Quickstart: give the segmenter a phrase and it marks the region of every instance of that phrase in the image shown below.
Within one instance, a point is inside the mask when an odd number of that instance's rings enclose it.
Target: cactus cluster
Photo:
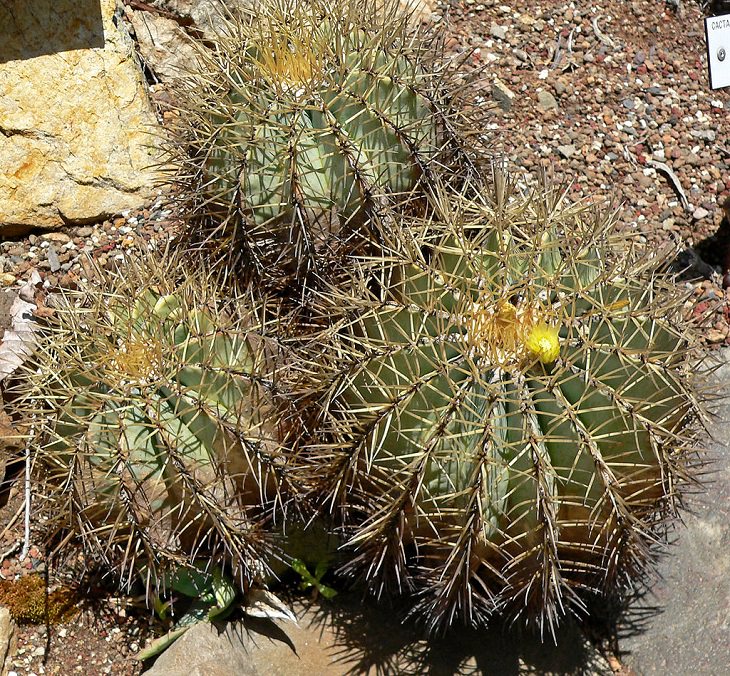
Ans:
[[[701,414],[691,383],[687,355],[696,344],[680,319],[682,301],[658,271],[663,259],[643,260],[611,239],[612,221],[560,203],[565,196],[552,189],[521,197],[504,177],[495,177],[494,200],[443,203],[441,224],[427,223],[415,237],[410,255],[395,255],[369,271],[380,280],[375,290],[349,295],[332,290],[333,305],[350,310],[332,332],[318,380],[325,393],[314,405],[327,441],[311,455],[312,485],[332,508],[341,512],[351,554],[349,566],[377,594],[411,592],[414,614],[435,631],[459,621],[478,625],[495,613],[508,614],[553,630],[561,615],[581,611],[586,592],[615,590],[647,564],[650,546],[665,517],[675,512],[678,487],[690,475],[695,425]]]
[[[180,82],[176,181],[195,246],[125,260],[118,273],[99,272],[100,282],[58,295],[52,316],[39,328],[39,348],[15,386],[16,413],[28,422],[37,489],[58,523],[79,533],[87,549],[128,582],[205,579],[196,612],[215,598],[215,614],[231,608],[234,578],[244,589],[271,579],[289,565],[322,594],[325,562],[338,561],[378,596],[407,595],[412,614],[433,631],[507,615],[552,631],[563,616],[583,612],[588,593],[616,593],[651,564],[654,542],[680,505],[683,486],[691,480],[703,415],[703,394],[693,383],[698,333],[680,317],[684,300],[665,273],[663,255],[641,255],[604,212],[570,203],[564,192],[545,185],[522,191],[498,168],[488,181],[478,168],[484,158],[466,153],[446,69],[433,64],[421,35],[394,14],[396,0],[266,0],[251,11],[221,15],[221,33],[200,48],[201,72]],[[225,603],[216,597],[214,585],[225,579]],[[332,543],[345,542],[335,558]]]
[[[391,209],[416,199],[419,182],[428,182],[436,169],[467,162],[450,99],[453,94],[445,68],[428,60],[431,52],[409,32],[407,19],[398,15],[393,2],[335,3],[325,0],[282,0],[259,4],[247,14],[221,18],[222,32],[216,37],[212,50],[201,51],[202,71],[184,80],[179,125],[183,141],[173,162],[178,168],[184,195],[194,202],[192,234],[206,237],[211,248],[231,262],[238,259],[238,273],[261,278],[266,284],[288,286],[292,279],[301,284],[326,275],[336,260],[373,242],[378,243],[393,225]]]
[[[277,500],[283,456],[282,445],[295,422],[284,396],[278,393],[273,369],[280,348],[268,334],[259,307],[244,296],[223,300],[216,297],[206,276],[187,274],[177,256],[170,254],[162,264],[155,258],[125,261],[124,269],[115,274],[101,271],[103,285],[90,285],[82,291],[64,293],[43,332],[44,340],[22,388],[27,415],[36,417],[35,460],[44,495],[62,526],[76,528],[91,551],[124,579],[134,580],[143,565],[153,574],[155,568],[189,564],[197,558],[223,556],[233,561],[244,582],[262,576],[272,545],[264,527],[267,512]]]

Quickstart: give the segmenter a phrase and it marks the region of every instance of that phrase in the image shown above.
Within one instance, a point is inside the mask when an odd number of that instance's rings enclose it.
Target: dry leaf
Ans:
[[[5,330],[0,345],[0,382],[16,371],[33,352],[36,342],[35,331],[36,327],[32,319],[32,314],[36,307],[33,303],[27,302],[16,296],[9,310],[10,322],[10,327]]]
[[[246,604],[243,609],[245,614],[253,617],[271,619],[281,619],[297,623],[297,618],[290,608],[273,594],[267,590],[259,588],[251,588],[247,594],[246,599]]]

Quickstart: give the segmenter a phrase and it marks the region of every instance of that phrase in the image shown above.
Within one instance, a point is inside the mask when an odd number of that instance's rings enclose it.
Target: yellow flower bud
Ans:
[[[558,333],[558,327],[553,327],[549,326],[544,322],[540,322],[531,328],[527,336],[525,343],[528,352],[544,364],[549,364],[553,362],[558,358],[560,351],[560,345]]]

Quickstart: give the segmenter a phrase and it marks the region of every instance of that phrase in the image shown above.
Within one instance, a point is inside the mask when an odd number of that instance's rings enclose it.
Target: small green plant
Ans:
[[[375,283],[355,283],[353,292],[332,289],[321,297],[323,315],[343,318],[315,346],[320,350],[319,397],[313,401],[314,416],[324,435],[319,451],[315,443],[301,461],[313,490],[333,514],[342,514],[350,560],[345,569],[362,577],[374,594],[413,593],[413,614],[435,631],[459,621],[479,625],[495,613],[520,617],[553,630],[563,614],[583,611],[586,592],[617,593],[651,562],[650,548],[677,507],[683,484],[689,480],[698,421],[702,419],[701,396],[691,384],[698,333],[680,316],[684,298],[660,271],[665,257],[641,257],[613,232],[611,219],[568,202],[563,192],[546,188],[525,196],[497,172],[492,197],[475,202],[452,197],[442,199],[439,218],[411,227],[416,236],[411,252],[361,262]]]
[[[313,589],[315,593],[329,600],[333,598],[337,595],[337,591],[321,582],[322,579],[329,569],[328,563],[324,560],[317,563],[312,573],[305,562],[299,559],[293,559],[291,562],[291,567],[301,578],[300,588],[303,592],[309,589]]]
[[[192,229],[229,262],[242,261],[237,270],[253,272],[270,284],[287,284],[293,278],[302,284],[327,273],[333,262],[370,241],[380,242],[395,225],[389,211],[397,204],[410,200],[416,187],[439,168],[468,164],[451,99],[449,69],[429,62],[430,46],[409,28],[407,20],[392,1],[355,3],[348,0],[281,0],[256,4],[252,11],[221,17],[221,33],[213,38],[212,48],[200,48],[201,71],[180,82],[181,102],[176,132],[181,146],[174,159],[192,219]]]
[[[232,611],[238,594],[235,584],[217,566],[208,571],[202,563],[196,566],[179,568],[172,573],[165,575],[153,585],[159,590],[164,590],[164,597],[178,594],[188,598],[190,603],[186,611],[166,634],[157,638],[136,655],[136,659],[143,661],[159,655],[196,623],[224,620]],[[174,601],[170,598],[165,598],[155,593],[153,605],[159,618],[163,620],[169,620]]]
[[[273,315],[243,293],[225,301],[217,294],[215,282],[197,266],[193,274],[180,258],[168,253],[161,262],[156,255],[126,260],[118,273],[99,272],[102,281],[56,299],[55,314],[41,330],[38,351],[18,385],[19,407],[32,423],[36,481],[48,515],[59,525],[79,533],[87,550],[130,583],[141,566],[163,571],[205,558],[230,562],[243,585],[265,575],[274,550],[265,523],[280,498],[281,470],[285,463],[284,441],[293,432],[297,418],[278,386],[278,342],[268,334]]]

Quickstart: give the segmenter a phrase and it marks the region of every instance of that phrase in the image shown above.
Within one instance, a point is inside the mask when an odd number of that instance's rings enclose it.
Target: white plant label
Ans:
[[[705,18],[705,26],[710,84],[711,89],[718,89],[730,86],[730,14]]]

